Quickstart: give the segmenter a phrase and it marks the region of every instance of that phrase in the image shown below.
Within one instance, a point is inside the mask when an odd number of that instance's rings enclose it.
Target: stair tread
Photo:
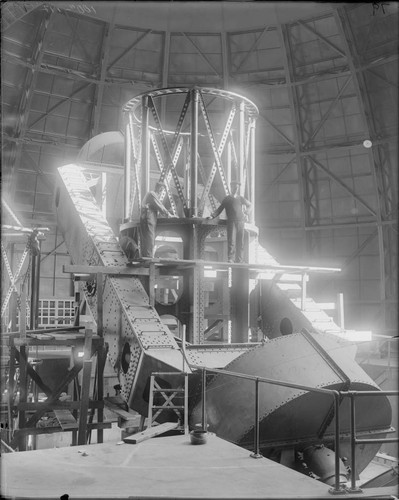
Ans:
[[[152,409],[184,409],[184,406],[171,405],[168,405],[164,406],[152,406]]]
[[[181,393],[184,392],[184,389],[153,389],[153,392],[164,392],[166,393],[177,392]]]

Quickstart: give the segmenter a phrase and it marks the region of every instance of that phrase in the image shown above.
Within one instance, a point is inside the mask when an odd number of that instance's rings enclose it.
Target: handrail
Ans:
[[[356,444],[365,444],[381,442],[398,442],[398,438],[378,439],[356,439],[355,420],[355,396],[382,396],[384,395],[399,396],[399,391],[339,391],[330,389],[310,387],[305,385],[271,379],[263,377],[258,377],[229,371],[221,369],[211,368],[190,364],[190,369],[195,369],[202,370],[202,429],[207,431],[206,414],[206,377],[207,373],[211,373],[220,374],[253,381],[255,382],[255,411],[254,434],[254,451],[250,456],[253,458],[261,458],[259,446],[259,382],[267,383],[274,385],[330,395],[334,398],[335,422],[334,444],[335,448],[335,478],[334,487],[328,491],[332,494],[341,494],[346,492],[346,488],[340,486],[340,417],[340,410],[339,406],[342,398],[348,396],[351,398],[350,412],[351,452],[351,492],[361,492],[362,490],[356,487],[356,466],[355,448]]]
[[[391,345],[394,343],[399,341],[399,337],[392,337],[382,335],[362,343],[365,344],[377,344],[381,354],[381,349],[384,345],[388,344],[387,354],[386,352],[387,362],[387,368],[389,371],[391,367],[392,355],[392,350]],[[376,353],[368,352],[366,356],[358,361],[360,365],[362,365],[370,362],[373,358]]]
[[[355,409],[355,398],[358,396],[399,396],[399,391],[390,391],[344,391],[340,392],[341,396],[350,398],[350,427],[351,449],[351,486],[349,490],[352,492],[362,492],[361,488],[356,487],[356,444],[367,444],[382,443],[399,442],[399,438],[389,438],[357,439],[356,436]]]
[[[261,458],[262,456],[259,452],[259,390],[258,392],[259,382],[267,383],[274,385],[286,387],[329,395],[334,398],[335,420],[335,434],[334,438],[335,452],[335,482],[334,487],[329,490],[331,494],[340,494],[345,492],[345,489],[340,487],[340,465],[339,440],[340,432],[339,413],[340,395],[338,390],[318,388],[288,382],[284,382],[273,379],[248,375],[215,368],[208,368],[201,366],[190,364],[190,369],[198,369],[202,370],[202,426],[203,430],[207,430],[206,417],[206,372],[220,374],[253,381],[255,382],[255,398],[254,446],[255,450],[251,455],[252,458]]]

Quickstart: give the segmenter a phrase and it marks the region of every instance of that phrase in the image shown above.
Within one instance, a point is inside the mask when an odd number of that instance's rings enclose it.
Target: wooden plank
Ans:
[[[79,415],[78,443],[78,445],[82,445],[86,444],[87,421],[89,402],[90,380],[92,368],[92,361],[85,359],[84,362],[82,378],[82,384],[81,405]]]
[[[129,427],[133,427],[137,426],[137,420],[141,417],[135,413],[131,413],[121,408],[116,404],[105,397],[104,402],[108,409],[109,409],[118,416],[118,427],[124,428]]]
[[[178,429],[180,424],[177,422],[166,422],[157,426],[148,428],[142,432],[124,438],[123,441],[129,444],[137,444],[149,439],[155,437],[171,430]]]
[[[59,426],[52,426],[50,427],[41,427],[43,428],[36,427],[32,427],[21,429],[16,429],[15,432],[16,435],[33,435],[55,433],[62,432]],[[87,428],[90,430],[104,429],[108,429],[112,428],[112,422],[107,422],[99,423],[95,422],[95,423],[87,423]],[[65,431],[74,431],[78,429],[77,425],[76,428],[69,428]]]
[[[150,270],[142,268],[142,262],[138,262],[137,267],[129,266],[124,267],[112,266],[102,266],[80,265],[63,265],[63,273],[87,274],[94,275],[98,273],[102,273],[106,275],[118,275],[122,276],[135,275],[148,275]]]
[[[54,410],[54,413],[62,429],[63,430],[76,429],[77,427],[77,422],[69,410]]]

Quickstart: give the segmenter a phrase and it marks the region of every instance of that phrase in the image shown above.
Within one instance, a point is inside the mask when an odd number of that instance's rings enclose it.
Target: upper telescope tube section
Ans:
[[[125,220],[137,220],[142,198],[149,189],[153,189],[156,182],[162,182],[166,187],[162,196],[168,198],[174,216],[185,218],[198,218],[207,217],[230,191],[230,181],[240,182],[240,193],[254,204],[255,192],[255,125],[259,110],[249,99],[234,93],[218,89],[198,87],[186,88],[179,87],[154,90],[137,96],[127,102],[123,108],[126,130],[125,203],[124,214]]]

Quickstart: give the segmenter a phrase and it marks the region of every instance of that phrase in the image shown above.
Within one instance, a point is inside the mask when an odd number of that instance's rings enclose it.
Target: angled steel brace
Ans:
[[[325,37],[309,26],[304,22],[300,20],[296,22],[312,33],[325,43],[325,44],[331,48],[336,52],[343,57],[347,57],[344,51],[338,48],[338,47]]]
[[[244,162],[243,169],[244,167],[243,175],[243,179],[241,180],[244,191],[245,193],[245,188],[247,179],[248,167],[247,169],[249,154],[250,140],[252,128],[253,126],[253,122],[251,122],[248,127],[245,139],[245,149]]]
[[[306,148],[314,137],[317,135],[320,130],[331,113],[332,110],[345,90],[349,83],[352,79],[352,75],[350,75],[330,105],[328,109],[321,119],[318,125],[309,138],[304,146],[304,148]]]
[[[19,220],[6,201],[4,197],[4,195],[2,195],[2,200],[1,198],[2,203],[5,207],[11,216],[18,225],[22,227],[23,226],[21,222]]]
[[[141,207],[141,195],[139,183],[139,167],[141,164],[141,148],[138,154],[136,150],[136,145],[134,135],[134,128],[133,120],[131,114],[129,114],[129,129],[131,146],[133,159],[134,171],[134,189],[132,198],[132,202],[135,198],[134,194],[137,193],[138,201],[138,206]],[[139,133],[138,143],[141,144],[141,127]],[[130,208],[130,213],[132,213],[133,205]]]
[[[208,133],[215,159],[211,169],[207,183],[203,192],[198,211],[199,215],[202,215],[205,203],[205,199],[209,192],[217,170],[219,171],[226,196],[228,194],[229,190],[220,158],[220,156],[223,152],[231,127],[236,111],[236,105],[233,103],[218,149],[217,149],[213,134],[201,92],[199,94],[199,102]]]
[[[342,385],[339,390],[341,391],[345,391],[349,390],[351,384],[351,380],[346,373],[342,370],[340,366],[333,358],[308,331],[304,328],[300,331],[303,336],[326,363],[336,374],[341,381]],[[317,433],[319,439],[321,439],[335,416],[335,405],[333,403],[326,415]],[[344,398],[340,393],[339,402],[341,404]]]
[[[162,174],[165,168],[163,162],[159,149],[155,135],[151,134],[150,136],[158,166]],[[170,191],[169,184],[172,175],[170,170],[166,177],[166,192],[174,215],[177,216],[177,208],[172,195]],[[173,162],[175,168],[177,161],[180,154],[181,148],[178,147],[175,156],[174,155]],[[164,198],[164,195],[160,195],[161,202]],[[179,145],[181,143],[179,140]]]
[[[389,80],[373,70],[372,68],[368,67],[367,66],[366,71],[379,78],[386,83],[387,83],[397,89],[399,88],[398,84]]]
[[[29,128],[31,128],[40,121],[46,117],[53,111],[63,104],[71,99],[77,94],[91,85],[92,85],[92,82],[88,82],[90,83],[86,83],[77,89],[70,95],[59,102],[53,106],[48,110],[47,110],[45,114],[36,119],[33,123],[29,124]]]
[[[332,179],[342,187],[346,191],[357,201],[370,212],[373,216],[377,216],[376,212],[365,202],[351,189],[336,176],[328,169],[318,161],[310,155],[306,156],[318,167],[322,170]]]
[[[199,174],[200,172],[202,182],[205,187],[206,181],[206,175],[202,162],[200,155],[197,153],[198,162]],[[208,198],[212,207],[212,209],[214,212],[217,208],[214,197],[211,193],[208,193]]]
[[[361,245],[346,259],[344,263],[341,267],[342,271],[347,268],[347,267],[360,253],[378,234],[378,229],[376,229],[373,233],[369,235]]]
[[[72,22],[69,14],[67,10],[63,10],[62,12],[65,16],[70,27],[80,47],[83,51],[86,58],[89,63],[89,64],[93,64],[93,62],[90,55],[87,51],[85,46],[79,35],[78,31],[74,26]]]
[[[196,44],[185,32],[181,32],[182,35],[189,40],[192,45],[193,45],[200,56],[209,66],[213,71],[216,75],[220,77],[220,75],[219,73],[200,49]]]
[[[131,50],[144,38],[153,31],[149,29],[135,40],[132,44],[128,47],[115,59],[108,65],[107,70],[107,71],[113,66],[123,57]]]
[[[156,124],[157,130],[160,136],[163,147],[164,153],[166,154],[167,166],[161,174],[160,181],[164,181],[165,178],[169,171],[171,171],[179,197],[182,202],[184,209],[186,210],[188,209],[187,205],[181,185],[176,171],[174,167],[172,158],[166,138],[163,130],[161,124],[154,102],[150,95],[148,98],[148,103],[153,115]]]
[[[11,268],[8,261],[7,255],[4,248],[3,243],[1,243],[1,247],[3,258],[5,261],[7,271],[10,277],[11,283],[10,287],[3,302],[1,312],[1,317],[3,317],[7,307],[10,298],[12,294],[13,290],[17,291],[16,287],[16,283],[21,272],[27,256],[29,252],[29,241],[22,255],[21,260],[14,276],[12,274]]]
[[[265,120],[271,127],[274,131],[278,133],[290,146],[294,148],[295,146],[293,142],[280,130],[263,114],[261,113],[258,115]]]
[[[261,39],[264,35],[266,32],[270,30],[271,26],[265,26],[261,33],[259,35],[250,48],[246,53],[240,63],[234,71],[236,72],[234,73],[238,73],[243,64],[257,47],[258,46]]]
[[[266,192],[270,189],[281,176],[287,169],[296,159],[296,155],[289,160],[289,161],[282,169],[267,187],[266,190]]]

